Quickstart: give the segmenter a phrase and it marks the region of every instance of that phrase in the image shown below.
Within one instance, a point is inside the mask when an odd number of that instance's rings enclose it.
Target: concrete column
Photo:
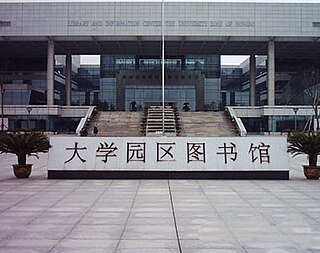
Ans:
[[[54,42],[53,40],[49,40],[48,42],[47,59],[47,105],[54,105],[54,69],[55,61],[54,54],[55,56],[54,49]]]
[[[255,56],[254,54],[250,56],[250,104],[251,106],[255,106],[256,96],[256,63]]]
[[[69,106],[71,105],[71,81],[72,71],[71,73],[72,67],[72,58],[71,54],[67,54],[66,57],[66,69],[65,73],[66,73],[65,79],[66,89],[66,105]]]
[[[276,130],[277,121],[275,120],[273,115],[272,115],[268,117],[268,131],[271,132],[275,132]]]
[[[268,105],[270,106],[274,106],[275,104],[275,44],[273,40],[272,40],[268,42],[268,62],[267,79],[268,99]]]

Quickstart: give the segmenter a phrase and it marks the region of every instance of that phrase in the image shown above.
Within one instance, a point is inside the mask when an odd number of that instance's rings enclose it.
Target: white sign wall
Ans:
[[[289,164],[287,150],[287,141],[285,137],[270,137],[221,137],[203,138],[171,137],[51,137],[50,140],[52,147],[49,152],[48,170],[51,171],[208,171],[289,171]]]

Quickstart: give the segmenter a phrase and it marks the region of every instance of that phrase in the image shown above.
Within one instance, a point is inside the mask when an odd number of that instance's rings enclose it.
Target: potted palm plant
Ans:
[[[320,152],[320,132],[309,132],[305,133],[301,132],[296,132],[288,135],[288,141],[289,142],[288,151],[289,153],[293,154],[293,158],[294,157],[301,154],[307,154],[309,163],[309,165],[303,165],[304,173],[307,179],[319,179],[320,175],[320,166],[317,166],[317,159]]]
[[[46,135],[40,132],[26,131],[22,131],[20,132],[12,132],[14,133],[4,132],[0,133],[0,153],[11,153],[17,155],[18,164],[13,165],[13,169],[14,173],[17,178],[28,178],[31,172],[32,168],[32,164],[27,164],[26,161],[27,156],[35,156],[38,158],[37,153],[42,152],[47,153],[50,147],[49,141]]]

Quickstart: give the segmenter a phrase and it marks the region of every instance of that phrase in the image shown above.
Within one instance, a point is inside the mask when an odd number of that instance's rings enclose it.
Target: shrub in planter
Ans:
[[[44,153],[48,152],[49,148],[51,147],[49,143],[48,137],[44,134],[40,132],[26,131],[19,132],[4,132],[0,133],[0,153],[11,153],[17,155],[18,164],[13,165],[14,174],[15,174],[17,178],[28,178],[31,172],[32,168],[32,164],[27,164],[26,162],[27,156],[35,156],[38,158],[37,154],[40,152],[44,152]]]
[[[287,151],[295,156],[302,154],[307,154],[309,163],[309,165],[304,165],[304,173],[307,179],[319,179],[320,175],[320,166],[317,166],[317,159],[320,152],[320,132],[309,132],[305,133],[301,132],[296,132],[288,135],[289,146]]]

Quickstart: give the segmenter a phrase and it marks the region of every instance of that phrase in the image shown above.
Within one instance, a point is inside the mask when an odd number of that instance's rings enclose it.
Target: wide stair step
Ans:
[[[113,111],[101,111],[90,124],[89,135],[92,135],[93,126],[96,125],[99,131],[97,136],[116,137],[122,137],[126,136],[131,137],[141,136],[141,112],[135,112]]]
[[[232,122],[230,122],[222,112],[216,112],[210,111],[208,112],[180,112],[181,126],[181,131],[180,136],[197,137],[210,137],[231,136],[237,136],[233,126]]]
[[[143,124],[145,127],[145,135],[148,136],[159,136],[163,135],[170,136],[174,136],[178,135],[177,122],[177,117],[176,112],[173,108],[169,106],[165,106],[165,109],[161,106],[150,106],[146,112],[145,118],[145,122]]]

